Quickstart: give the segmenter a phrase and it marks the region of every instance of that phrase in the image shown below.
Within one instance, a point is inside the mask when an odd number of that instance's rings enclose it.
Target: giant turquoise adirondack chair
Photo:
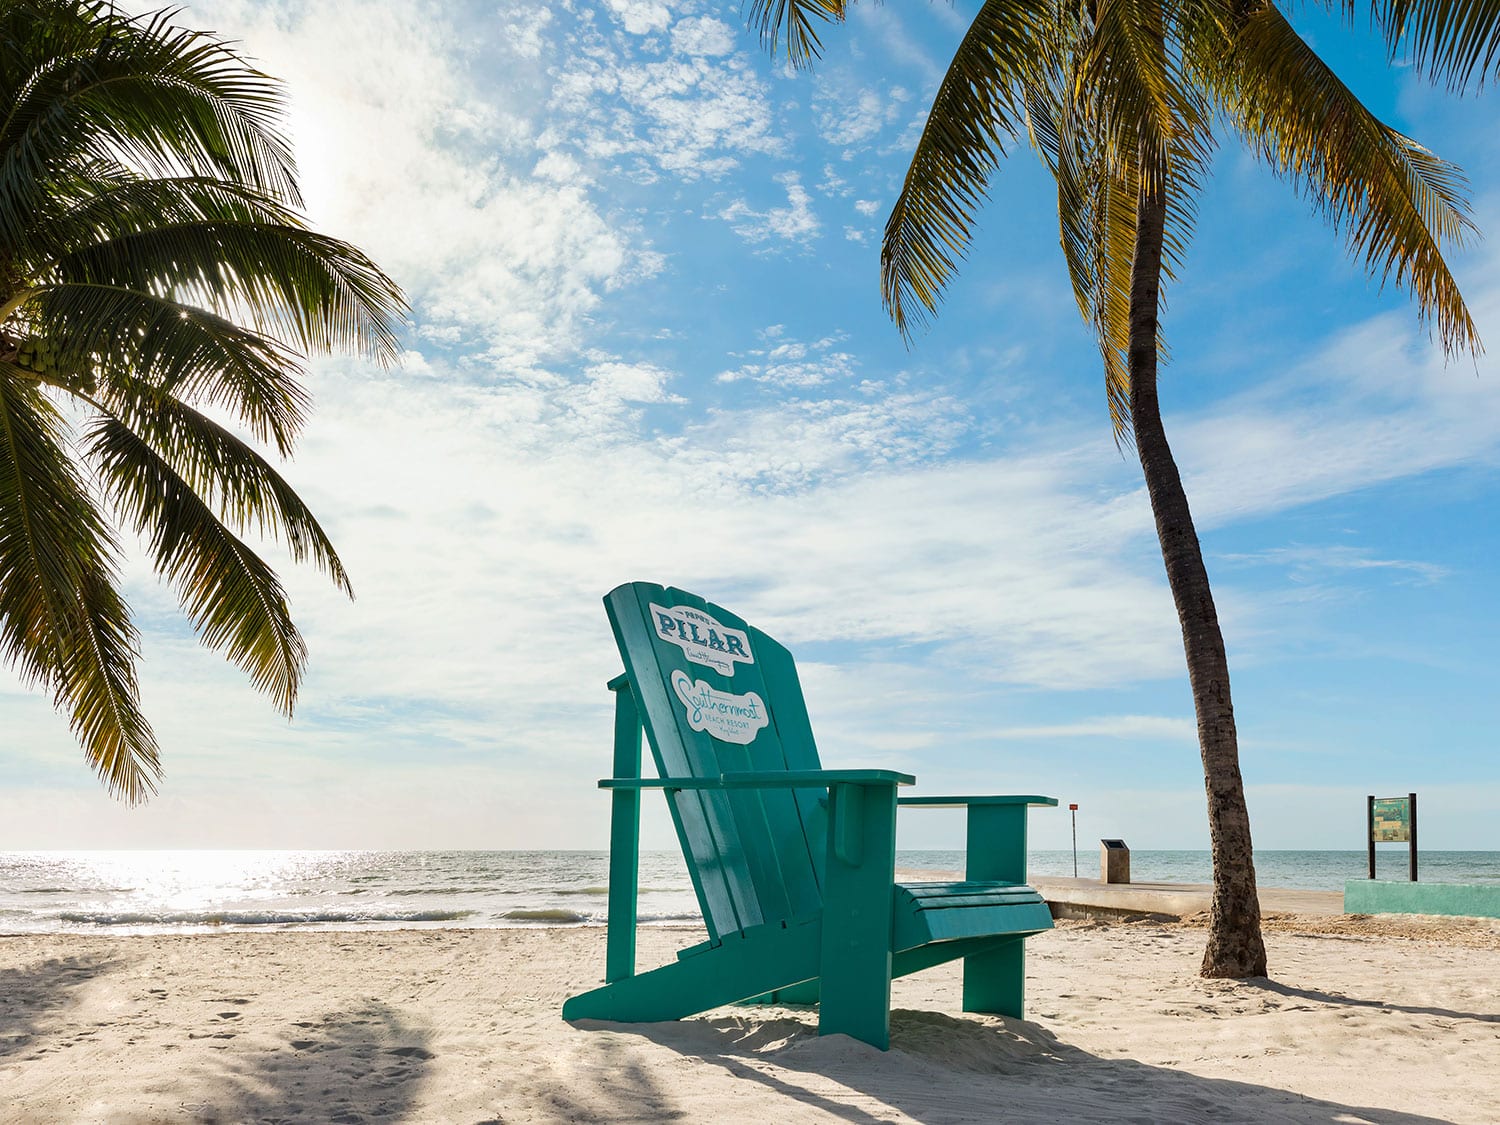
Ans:
[[[724,609],[682,590],[637,582],[614,589],[604,601],[626,671],[608,685],[616,693],[614,776],[598,784],[613,792],[605,985],[567,1000],[563,1018],[645,1022],[677,1019],[728,1003],[752,1000],[819,1003],[819,1034],[844,1033],[886,1050],[891,979],[963,957],[963,1010],[1022,1016],[1025,937],[1053,926],[1047,904],[1025,883],[1027,807],[1056,805],[1056,799],[1036,796],[897,797],[897,786],[914,784],[913,776],[886,769],[821,769],[792,657],[779,643]],[[680,952],[677,962],[639,974],[634,972],[640,795],[644,789],[663,789],[707,927],[708,941]],[[893,878],[897,806],[967,809],[967,871],[962,882],[897,884]],[[641,728],[645,728],[658,778],[641,777]]]

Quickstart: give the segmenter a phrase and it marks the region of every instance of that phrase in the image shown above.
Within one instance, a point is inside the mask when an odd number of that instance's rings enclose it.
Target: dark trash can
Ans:
[[[1130,850],[1122,839],[1101,839],[1101,880],[1106,884],[1119,883],[1126,884],[1130,883]]]

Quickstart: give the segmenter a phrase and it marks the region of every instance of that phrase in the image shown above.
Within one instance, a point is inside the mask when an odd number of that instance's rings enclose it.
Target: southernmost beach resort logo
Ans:
[[[689,606],[664,607],[651,602],[649,608],[658,638],[680,646],[689,661],[714,669],[727,676],[733,675],[736,662],[754,664],[747,632],[724,625],[708,614]]]
[[[702,680],[693,681],[684,671],[674,670],[671,675],[672,685],[685,707],[689,724],[694,731],[707,731],[714,739],[746,746],[754,741],[759,731],[769,724],[763,699],[755,692],[738,695],[718,691]]]

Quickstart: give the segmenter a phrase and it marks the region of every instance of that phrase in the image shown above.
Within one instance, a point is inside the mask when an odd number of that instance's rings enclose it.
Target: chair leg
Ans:
[[[1017,1018],[1023,1018],[1025,969],[1024,938],[1016,937],[1004,941],[992,949],[965,957],[963,973],[963,1011],[1003,1015]]]
[[[844,784],[831,787],[829,843],[827,855],[819,981],[819,1035],[846,1034],[885,1051],[889,1046],[889,1006],[892,971],[891,933],[894,890],[895,818],[895,786]]]

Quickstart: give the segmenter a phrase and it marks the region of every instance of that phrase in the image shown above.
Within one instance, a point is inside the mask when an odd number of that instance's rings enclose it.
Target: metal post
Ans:
[[[1368,857],[1368,878],[1373,881],[1376,877],[1376,850],[1374,836],[1374,795],[1369,795],[1367,799],[1367,835]]]
[[[1073,858],[1073,878],[1078,878],[1077,849],[1076,814],[1078,807],[1077,803],[1071,803],[1069,806],[1072,822]]]
[[[1409,838],[1410,853],[1409,866],[1410,881],[1414,882],[1418,881],[1417,820],[1417,793],[1409,793],[1409,815],[1410,819]]]

